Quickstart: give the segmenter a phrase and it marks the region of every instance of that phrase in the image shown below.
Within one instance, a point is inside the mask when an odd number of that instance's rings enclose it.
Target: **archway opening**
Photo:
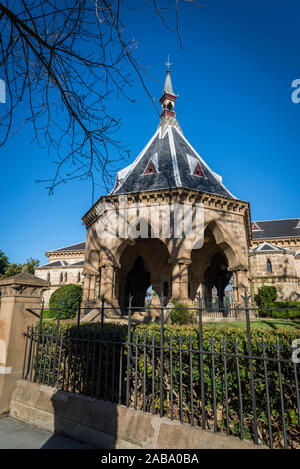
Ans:
[[[212,258],[209,266],[206,270],[204,275],[205,285],[205,304],[207,308],[220,309],[225,308],[229,306],[226,301],[225,298],[226,289],[230,282],[232,277],[232,273],[228,271],[228,265],[227,260],[222,252],[217,252]]]
[[[133,265],[132,269],[128,273],[126,277],[125,288],[125,295],[126,307],[128,307],[129,296],[132,295],[132,308],[144,308],[147,295],[147,291],[151,284],[150,273],[146,269],[142,257],[138,256]]]

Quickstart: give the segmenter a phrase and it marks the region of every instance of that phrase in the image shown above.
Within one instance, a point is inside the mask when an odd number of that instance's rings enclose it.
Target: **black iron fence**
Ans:
[[[214,431],[265,444],[272,448],[300,448],[300,408],[299,381],[300,365],[291,356],[297,346],[296,334],[285,332],[280,337],[251,331],[249,300],[246,294],[243,313],[245,320],[245,330],[227,333],[222,329],[205,326],[203,322],[203,309],[200,301],[197,311],[198,317],[197,326],[171,327],[164,323],[165,311],[162,298],[159,324],[137,326],[132,323],[131,299],[129,305],[127,326],[107,323],[104,306],[100,311],[100,322],[92,324],[80,324],[80,308],[77,317],[77,324],[61,324],[61,307],[55,323],[44,323],[42,309],[39,325],[27,327],[23,374],[24,379],[53,386],[59,389],[113,402],[174,419]]]

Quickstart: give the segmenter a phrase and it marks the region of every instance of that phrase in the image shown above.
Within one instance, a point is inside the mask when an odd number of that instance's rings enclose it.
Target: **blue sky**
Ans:
[[[129,37],[135,37],[139,42],[138,54],[143,64],[148,66],[153,80],[147,79],[147,86],[158,100],[161,96],[165,77],[165,62],[169,53],[172,63],[171,71],[174,91],[180,95],[176,103],[177,118],[186,137],[214,171],[222,175],[224,183],[236,197],[250,201],[252,220],[300,217],[299,190],[300,106],[291,102],[292,80],[300,77],[300,42],[299,27],[300,5],[298,0],[279,1],[275,0],[202,0],[207,8],[198,8],[190,3],[181,2],[182,7],[180,16],[183,47],[182,51],[175,33],[162,27],[158,19],[152,19],[149,9],[124,12]],[[29,256],[45,262],[44,251],[85,240],[85,229],[80,219],[91,206],[91,189],[89,181],[77,181],[61,185],[51,197],[42,184],[37,184],[35,180],[48,178],[55,170],[54,158],[49,158],[47,151],[31,143],[32,130],[29,125],[18,130],[1,150],[1,176],[0,195],[1,213],[0,248],[8,255],[10,262],[25,262]],[[129,92],[137,102],[131,103],[123,98],[112,96],[110,104],[111,112],[122,118],[122,127],[116,136],[131,150],[131,157],[123,167],[133,161],[154,133],[159,123],[157,114],[137,79]],[[96,186],[96,198],[105,194],[104,188]]]

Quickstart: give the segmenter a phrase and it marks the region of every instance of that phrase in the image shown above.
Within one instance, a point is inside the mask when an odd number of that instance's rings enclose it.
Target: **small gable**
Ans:
[[[145,170],[143,174],[145,175],[150,174],[157,174],[156,168],[155,167],[152,161],[153,160],[150,160],[147,165]]]
[[[204,177],[204,174],[200,165],[200,163],[197,163],[197,164],[193,173],[193,175],[197,176]]]
[[[159,172],[158,169],[158,154],[156,153],[154,153],[148,162],[143,174],[145,175],[152,174],[156,174]]]
[[[258,224],[255,222],[252,224],[252,231],[262,231]]]
[[[188,161],[190,169],[191,174],[195,176],[198,176],[203,178],[205,177],[200,163],[198,159],[188,154],[187,155]]]

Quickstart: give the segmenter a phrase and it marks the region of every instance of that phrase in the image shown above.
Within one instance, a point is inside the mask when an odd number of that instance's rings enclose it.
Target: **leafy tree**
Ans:
[[[7,256],[6,257],[4,253],[1,249],[0,251],[0,277],[4,274],[9,264]]]
[[[35,268],[39,266],[39,262],[40,263],[38,259],[34,259],[30,257],[24,265],[25,266],[27,266],[28,270],[29,273],[33,275],[34,275]]]
[[[21,273],[22,269],[22,264],[10,263],[5,271],[5,272],[1,277],[1,278],[5,278],[13,276],[17,274]]]
[[[26,269],[30,274],[34,274],[34,269],[39,265],[39,261],[38,259],[34,259],[30,257],[24,264],[18,263],[10,263],[8,260],[7,256],[4,255],[3,251],[0,251],[0,279],[10,277],[17,274],[21,273],[24,267],[28,268]]]

